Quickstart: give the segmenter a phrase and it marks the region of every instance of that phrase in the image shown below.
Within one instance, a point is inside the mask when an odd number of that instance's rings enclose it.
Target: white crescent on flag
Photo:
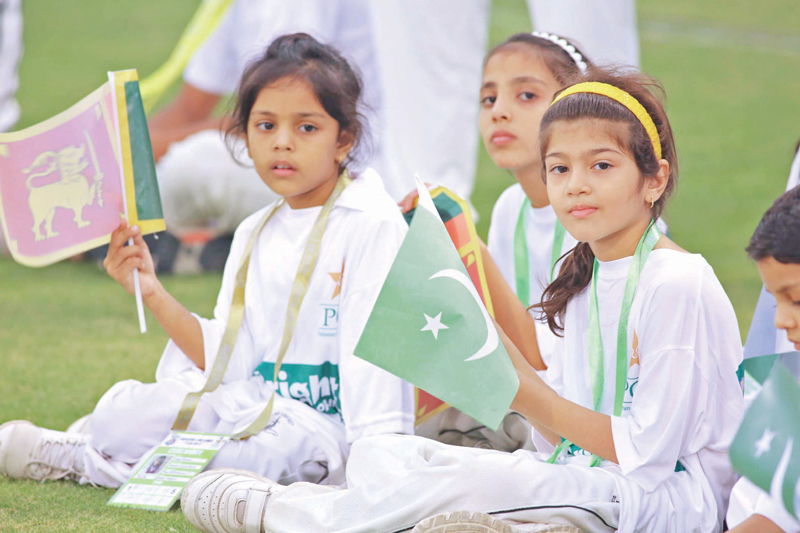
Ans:
[[[486,322],[488,332],[486,341],[482,347],[473,355],[465,360],[465,362],[476,360],[483,358],[495,351],[499,343],[499,337],[491,318],[482,303],[478,293],[471,281],[466,275],[459,271],[454,269],[444,269],[432,275],[429,280],[442,277],[452,278],[467,288],[479,307]]]
[[[770,489],[770,495],[772,499],[783,504],[783,486],[790,460],[793,446],[793,438],[789,437],[783,453],[774,473]]]

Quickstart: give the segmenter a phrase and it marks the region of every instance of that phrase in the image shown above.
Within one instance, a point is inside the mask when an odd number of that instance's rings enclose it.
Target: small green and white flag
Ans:
[[[800,496],[798,484],[800,477],[800,386],[790,371],[777,362],[764,383],[762,391],[746,413],[740,428],[731,445],[729,453],[734,469],[771,495],[773,499],[781,501],[789,513],[797,517],[800,510]]]
[[[355,351],[356,355],[404,379],[464,412],[494,430],[498,428],[519,388],[518,376],[492,321],[456,250],[425,186],[418,179],[419,203],[406,236],[387,277]]]

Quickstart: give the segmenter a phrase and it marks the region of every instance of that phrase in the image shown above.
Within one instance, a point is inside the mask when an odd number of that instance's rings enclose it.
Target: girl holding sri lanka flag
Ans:
[[[362,83],[340,53],[304,33],[280,37],[246,71],[240,84],[231,134],[243,136],[260,178],[282,198],[242,221],[235,235],[213,318],[207,320],[189,312],[166,291],[154,274],[153,261],[139,227],[121,224],[113,234],[104,267],[129,292],[133,292],[132,272],[139,269],[142,299],[171,338],[156,371],[156,383],[145,384],[131,380],[117,383],[101,398],[92,414],[67,433],[40,428],[22,420],[0,425],[0,475],[40,480],[67,479],[109,487],[120,487],[136,470],[136,464],[175,429],[233,436],[209,465],[248,469],[282,483],[305,481],[327,484],[342,483],[350,445],[356,438],[385,433],[413,433],[414,394],[411,385],[352,355],[360,333],[408,227],[373,170],[351,178],[346,168],[364,132],[359,106]]]
[[[348,464],[347,487],[340,490],[301,483],[286,488],[258,476],[225,470],[201,474],[188,485],[182,500],[184,513],[195,526],[206,531],[403,531],[428,532],[451,531],[493,532],[532,531],[540,523],[560,524],[563,531],[721,531],[731,489],[736,478],[726,452],[742,418],[743,402],[737,371],[743,356],[735,313],[714,272],[702,256],[685,252],[660,232],[655,224],[676,184],[677,160],[672,132],[654,81],[640,74],[591,69],[556,96],[541,120],[540,146],[549,199],[562,225],[580,242],[565,258],[557,278],[545,289],[540,306],[552,331],[562,337],[543,380],[502,332],[501,337],[516,366],[520,384],[512,408],[525,415],[534,426],[538,452],[521,450],[514,453],[450,446],[418,437],[386,435],[362,439],[354,444]],[[200,514],[197,501],[206,504]]]

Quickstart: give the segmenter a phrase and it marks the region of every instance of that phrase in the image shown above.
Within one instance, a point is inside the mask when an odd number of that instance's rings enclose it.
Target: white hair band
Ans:
[[[587,64],[580,52],[578,52],[576,48],[565,39],[554,34],[543,32],[534,31],[532,34],[533,36],[548,40],[563,49],[571,58],[582,74],[586,72],[587,68]]]

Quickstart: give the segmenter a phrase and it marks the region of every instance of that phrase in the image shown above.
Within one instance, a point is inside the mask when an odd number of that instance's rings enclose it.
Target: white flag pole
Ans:
[[[134,290],[141,333],[146,333],[147,329],[146,324],[138,268],[133,269]],[[122,156],[121,142],[119,134],[117,132],[117,155],[119,172],[123,192],[122,197],[125,217],[130,225],[127,201],[126,186]],[[116,124],[118,130],[120,126],[120,120],[118,114],[118,110],[115,86],[115,81],[114,72],[108,72],[109,83],[110,81],[114,115],[117,120]],[[134,245],[133,237],[128,241],[128,245]]]

